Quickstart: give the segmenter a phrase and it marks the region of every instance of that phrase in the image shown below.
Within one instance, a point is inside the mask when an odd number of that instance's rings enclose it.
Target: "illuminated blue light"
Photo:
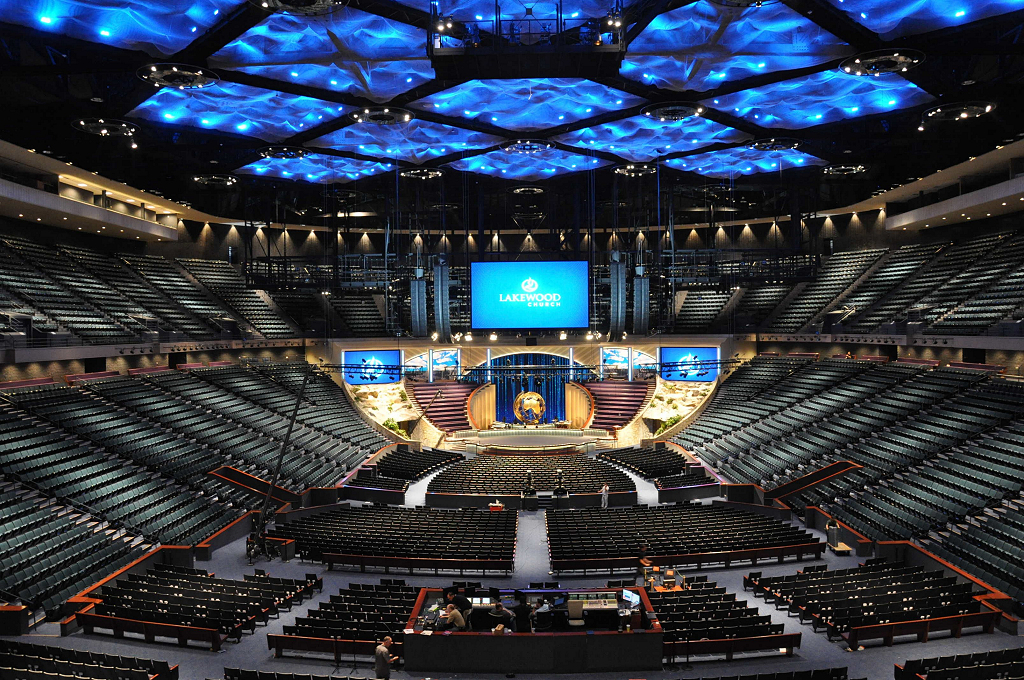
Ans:
[[[340,129],[310,142],[307,146],[348,151],[358,150],[366,155],[396,158],[418,164],[444,155],[448,144],[459,143],[464,149],[481,149],[494,146],[502,142],[502,138],[483,133],[466,130],[442,124],[414,119],[408,123],[388,126],[382,126],[369,123],[357,123]]]
[[[50,31],[58,30],[61,35],[87,41],[98,41],[121,48],[143,51],[151,55],[167,56],[179,51],[191,43],[200,29],[204,32],[215,24],[217,20],[213,12],[218,9],[231,9],[242,4],[247,0],[133,0],[129,2],[114,2],[102,0],[0,0],[0,13],[3,22]]]
[[[784,168],[811,165],[827,165],[827,161],[796,150],[772,151],[762,151],[745,147],[737,147],[730,149],[708,152],[666,161],[669,166],[681,170],[691,171],[704,176],[726,178],[738,175],[747,175],[765,172],[778,172],[780,166]]]
[[[666,89],[704,91],[720,87],[724,80],[734,81],[769,70],[778,71],[811,67],[855,52],[847,44],[782,3],[778,3],[738,10],[705,0],[659,15],[630,45],[619,72],[625,77]]]
[[[240,174],[258,174],[264,176],[288,177],[300,175],[311,181],[319,183],[345,182],[385,172],[388,166],[379,162],[355,160],[330,156],[322,154],[311,154],[301,158],[280,159],[268,158],[258,160],[235,171]]]
[[[902,37],[951,27],[1024,8],[1024,0],[970,0],[969,4],[961,0],[911,0],[904,2],[894,2],[886,0],[829,0],[838,8],[872,31],[879,34],[886,40],[893,40]],[[970,6],[969,14],[965,6]]]
[[[750,135],[702,117],[693,117],[675,122],[663,122],[641,115],[564,134],[554,140],[571,146],[601,149],[607,146],[620,156],[630,161],[649,161],[671,152],[671,147],[689,140],[691,144],[705,146],[715,143],[732,143],[751,139]]]
[[[473,80],[413,102],[409,107],[426,111],[445,110],[450,106],[458,111],[463,111],[463,117],[485,121],[493,116],[501,117],[503,128],[519,131],[539,130],[555,125],[558,121],[573,122],[589,116],[616,110],[621,106],[630,107],[642,104],[645,100],[585,79],[563,78],[549,79]],[[617,96],[616,105],[609,104]]]
[[[458,170],[495,176],[504,175],[508,178],[523,180],[536,180],[577,171],[575,166],[587,164],[587,157],[555,148],[551,148],[537,153],[525,154],[497,150],[473,157],[450,162],[448,166]],[[601,159],[592,159],[592,164],[598,167],[609,165],[609,161]]]
[[[218,86],[201,90],[184,91],[171,88],[160,89],[128,115],[149,120],[167,119],[186,126],[200,126],[228,132],[243,131],[268,141],[280,141],[295,134],[307,124],[315,125],[324,120],[334,120],[339,114],[335,104],[307,97],[288,94],[222,81]]]
[[[365,97],[376,102],[384,102],[414,87],[433,79],[434,73],[426,56],[426,31],[409,25],[347,7],[311,22],[298,15],[274,14],[217,52],[209,61],[212,67],[228,68],[281,80],[297,77],[309,85]]]
[[[912,107],[934,101],[933,97],[912,83],[896,75],[887,75],[879,77],[857,77],[834,69],[799,78],[750,89],[719,97],[722,107],[731,109],[744,119],[759,116],[759,124],[765,127],[794,129],[831,122],[858,116],[889,112],[896,108]]]

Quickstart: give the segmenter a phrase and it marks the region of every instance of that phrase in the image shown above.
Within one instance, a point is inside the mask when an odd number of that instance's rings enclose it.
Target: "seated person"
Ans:
[[[448,604],[442,616],[445,620],[441,627],[442,630],[451,630],[462,631],[466,630],[466,622],[461,613],[454,604]]]
[[[516,625],[515,630],[518,632],[520,628],[525,632],[531,632],[534,608],[523,599],[512,609],[515,616]]]
[[[500,624],[504,624],[505,628],[517,632],[517,624],[516,619],[511,612],[504,608],[503,603],[499,602],[495,604],[494,609],[490,612],[490,616],[494,618],[494,623],[495,627]]]
[[[449,591],[446,596],[447,602],[454,605],[460,612],[467,625],[471,624],[472,618],[473,606],[468,597],[453,591]]]

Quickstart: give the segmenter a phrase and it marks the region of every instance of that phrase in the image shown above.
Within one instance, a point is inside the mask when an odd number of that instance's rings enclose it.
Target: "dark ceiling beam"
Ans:
[[[416,118],[426,121],[451,126],[504,138],[514,138],[533,137],[534,133],[526,132],[518,132],[472,119],[465,119],[417,109],[415,113]]]
[[[307,147],[312,153],[353,160],[369,162],[391,163],[398,167],[403,169],[408,168],[420,167],[413,163],[402,159],[383,157],[377,157],[360,153],[322,147],[314,147]]]
[[[418,100],[438,93],[466,82],[465,80],[444,80],[435,78],[396,96],[388,102],[391,105],[399,107],[405,107],[410,103]]]
[[[845,12],[835,7],[826,0],[782,0],[783,3],[806,18],[852,46],[858,51],[865,51],[884,48],[886,44],[877,34],[856,22]]]
[[[231,69],[216,69],[219,76],[225,81],[268,90],[273,90],[295,95],[302,96],[359,108],[378,105],[377,103],[366,98],[355,95],[310,86],[302,83],[275,79],[260,75],[253,74]]]
[[[691,100],[706,100],[725,96],[749,89],[763,87],[777,83],[804,77],[837,68],[846,57],[840,57],[816,65],[796,69],[775,71],[769,73],[759,74],[727,83],[718,88],[703,92],[684,92],[684,99]]]
[[[350,0],[347,6],[389,19],[417,27],[429,31],[430,23],[430,13],[389,0]]]
[[[593,157],[612,162],[617,165],[631,163],[631,161],[611,152],[595,149],[587,149],[573,146],[552,140],[548,140],[554,147],[565,152],[571,153],[585,157]]]
[[[182,50],[171,57],[167,61],[206,66],[206,60],[234,40],[240,37],[271,14],[249,2],[244,2],[232,12],[226,12],[224,17],[216,24]]]
[[[502,149],[506,143],[504,142],[489,147],[477,149],[464,149],[440,156],[426,161],[418,167],[431,168],[440,168],[445,165],[452,162],[485,154]]]
[[[594,127],[639,115],[645,105],[641,104],[625,109],[609,112],[567,124],[557,126],[536,134],[539,138],[546,139],[583,129]]]
[[[628,26],[623,40],[628,47],[649,25],[659,15],[694,3],[698,0],[647,0],[649,1],[629,6],[624,12],[624,25]]]

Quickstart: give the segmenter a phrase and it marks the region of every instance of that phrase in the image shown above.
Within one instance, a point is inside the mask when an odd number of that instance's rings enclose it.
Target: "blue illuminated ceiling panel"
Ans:
[[[714,143],[742,141],[752,139],[749,135],[705,118],[693,117],[674,122],[662,122],[643,115],[568,133],[555,138],[559,142],[576,147],[608,151],[632,161],[648,161],[667,154],[701,148]]]
[[[313,147],[329,148],[361,154],[419,163],[455,152],[491,147],[504,141],[499,137],[432,122],[413,120],[409,123],[384,126],[368,123],[356,123],[331,133],[309,143]]]
[[[479,173],[507,179],[526,180],[539,180],[569,173],[600,168],[610,164],[609,161],[580,155],[554,148],[536,153],[526,154],[497,150],[484,154],[446,164],[457,170]]]
[[[829,0],[834,6],[848,14],[851,18],[880,35],[886,40],[962,25],[988,17],[1024,9],[1024,0],[903,0],[897,3],[890,0]]]
[[[761,151],[744,147],[721,150],[668,160],[666,164],[676,169],[693,172],[704,176],[724,178],[770,172],[778,172],[787,168],[817,165],[827,165],[828,162],[797,150],[773,151]]]
[[[705,105],[742,117],[764,127],[797,129],[862,116],[889,112],[934,101],[934,97],[898,75],[886,75],[879,77],[860,77],[846,74],[838,70],[831,70],[804,77],[746,90],[705,101]]]
[[[129,116],[170,124],[241,134],[276,142],[334,119],[351,109],[325,101],[221,81],[219,85],[201,90],[178,90],[167,88],[156,91],[152,97],[131,112]]]
[[[704,0],[660,15],[631,43],[620,71],[622,75],[636,81],[666,89],[705,91],[717,88],[725,83],[756,75],[792,69],[811,67],[855,52],[849,45],[781,3],[743,8],[727,7]]]
[[[262,159],[238,169],[235,173],[293,180],[301,180],[318,183],[346,182],[372,176],[393,168],[392,163],[355,160],[320,154],[311,154],[302,158],[280,159],[270,158]]]
[[[366,97],[380,103],[434,78],[434,73],[426,56],[426,32],[422,29],[350,8],[342,8],[329,15],[311,20],[296,15],[274,14],[216,53],[210,60],[211,67],[223,67]]]
[[[2,21],[71,37],[127,49],[141,50],[153,55],[169,55],[180,51],[224,18],[224,14],[246,0],[137,0],[113,2],[109,0],[0,0],[0,15]]]
[[[539,130],[642,104],[646,100],[585,79],[562,78],[547,79],[474,80],[413,102],[409,107],[455,117],[470,119],[516,131]]]

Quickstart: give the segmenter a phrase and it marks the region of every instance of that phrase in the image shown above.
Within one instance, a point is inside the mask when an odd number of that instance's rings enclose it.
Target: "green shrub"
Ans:
[[[381,424],[386,428],[396,433],[405,438],[409,438],[407,432],[399,426],[397,422],[392,418],[388,418]]]
[[[660,435],[664,432],[669,429],[682,420],[682,416],[676,415],[672,416],[663,422],[654,435],[656,436]]]

